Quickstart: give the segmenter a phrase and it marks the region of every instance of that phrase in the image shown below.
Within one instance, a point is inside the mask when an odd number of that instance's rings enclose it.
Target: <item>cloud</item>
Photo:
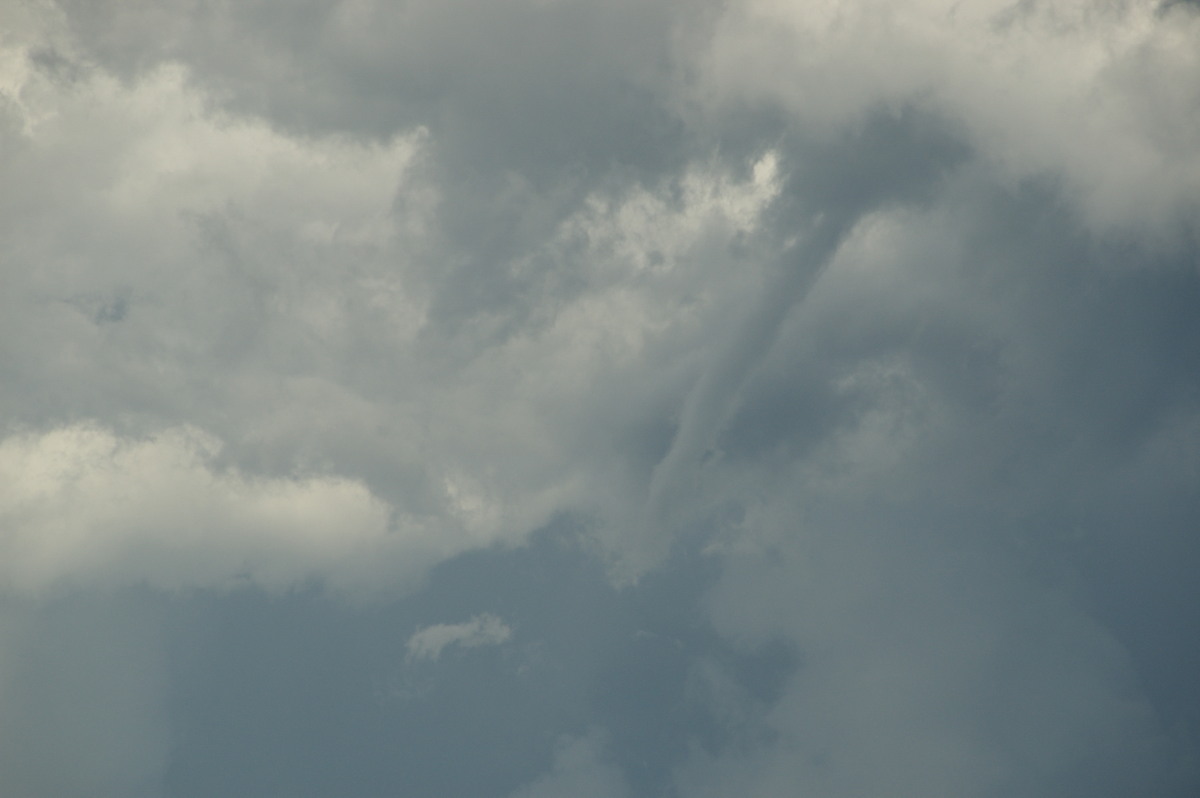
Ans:
[[[1200,619],[1189,591],[1195,566],[1200,275],[1197,270],[1199,23],[1193,3],[990,2],[560,1],[127,3],[18,3],[0,43],[0,449],[0,739],[33,741],[8,791],[80,793],[90,778],[115,794],[455,794],[656,794],[1185,795],[1194,790]],[[436,661],[440,680],[409,702],[377,701],[400,667]],[[57,722],[36,708],[76,695],[84,709]],[[441,657],[447,649],[508,643],[486,658]],[[174,620],[137,634],[154,607]],[[111,632],[112,647],[82,632],[91,622]]]
[[[814,518],[802,489],[794,500],[775,499],[746,520],[746,532],[761,536],[761,550],[734,555],[710,599],[713,618],[722,632],[750,647],[781,638],[795,647],[801,662],[764,721],[773,741],[745,752],[732,750],[717,758],[699,754],[679,773],[684,795],[722,795],[733,789],[748,795],[772,795],[791,786],[834,797],[885,792],[896,795],[1069,795],[1122,794],[1137,785],[1161,795],[1185,795],[1191,788],[1176,748],[1140,687],[1126,650],[1074,600],[1025,576],[1009,555],[980,553],[966,529],[955,535],[933,528],[898,528],[887,516],[841,506]]]
[[[1198,170],[1194,94],[1199,63],[1193,46],[1199,23],[1194,12],[1153,2],[1025,4],[998,1],[965,8],[939,0],[916,0],[899,4],[818,2],[799,4],[756,0],[729,6],[697,60],[702,77],[696,84],[703,102],[722,108],[751,101],[782,105],[798,121],[830,134],[857,125],[880,107],[896,110],[911,104],[944,116],[966,136],[980,158],[1011,183],[1043,174],[1060,180],[1081,214],[1096,229],[1140,230],[1172,239],[1195,223]]]
[[[406,644],[409,660],[437,660],[446,647],[456,645],[462,648],[473,648],[504,643],[511,639],[513,630],[498,617],[489,613],[473,616],[469,621],[457,624],[437,624],[422,628],[412,634]]]
[[[194,67],[177,61],[155,62],[124,80],[78,51],[84,45],[51,15],[7,50],[14,146],[25,154],[2,165],[9,180],[36,187],[13,201],[39,223],[16,234],[6,256],[5,355],[13,372],[10,419],[42,431],[79,417],[146,436],[166,427],[192,426],[220,441],[224,458],[250,473],[283,478],[297,470],[343,474],[422,527],[441,530],[437,544],[446,557],[475,546],[519,541],[563,511],[592,515],[615,531],[640,514],[648,461],[614,441],[649,423],[641,395],[661,403],[689,377],[687,355],[730,320],[725,298],[747,291],[746,280],[723,272],[721,252],[754,231],[779,188],[775,156],[763,152],[747,176],[714,161],[692,163],[675,183],[590,188],[495,268],[467,277],[472,287],[504,270],[521,286],[508,300],[490,290],[466,318],[449,308],[467,289],[443,283],[462,243],[439,220],[460,203],[447,191],[438,134],[423,126],[397,133],[382,143],[334,134],[299,139],[264,120],[214,108],[219,95]],[[662,553],[661,535],[607,547],[636,572]],[[75,83],[63,84],[30,54],[53,49],[79,68]],[[515,173],[505,179],[512,203],[541,202],[536,187]],[[665,371],[672,377],[664,384],[644,376]]]
[[[357,581],[394,581],[400,574],[371,565],[403,539],[404,531],[389,528],[389,509],[360,484],[339,478],[256,479],[215,464],[219,442],[195,429],[174,428],[147,439],[123,439],[106,429],[91,425],[76,425],[46,432],[14,435],[0,441],[0,517],[3,521],[3,590],[34,595],[69,588],[147,584],[167,589],[206,587],[229,588],[243,581],[276,591],[316,578],[327,578],[333,588],[355,589]]]

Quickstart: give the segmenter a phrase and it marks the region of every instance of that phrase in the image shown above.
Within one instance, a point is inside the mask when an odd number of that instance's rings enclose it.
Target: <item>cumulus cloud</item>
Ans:
[[[473,648],[504,643],[512,638],[512,629],[498,617],[489,613],[484,613],[473,617],[468,621],[456,624],[436,624],[418,630],[409,637],[405,647],[411,660],[437,660],[445,648],[454,645],[464,648]]]
[[[348,136],[290,137],[265,120],[213,108],[220,95],[200,82],[199,65],[162,61],[122,81],[104,65],[90,62],[69,29],[51,14],[7,49],[14,147],[23,153],[5,164],[10,181],[35,187],[19,198],[20,213],[40,220],[8,250],[7,357],[14,372],[11,419],[42,430],[78,416],[148,434],[165,426],[193,425],[222,441],[224,456],[251,472],[338,471],[439,534],[444,555],[497,541],[516,542],[564,510],[600,513],[614,530],[639,521],[644,468],[609,433],[648,423],[638,402],[613,401],[628,391],[657,403],[689,377],[686,355],[729,318],[728,298],[748,290],[747,279],[722,270],[720,251],[756,230],[762,211],[779,191],[776,159],[768,151],[745,176],[712,159],[689,165],[676,184],[593,187],[507,261],[469,278],[472,284],[501,268],[522,286],[511,302],[489,292],[465,321],[446,305],[463,292],[443,280],[459,256],[442,218],[460,201],[447,194],[437,139],[424,127],[398,132],[382,144]],[[52,49],[78,68],[74,83],[63,83],[34,56]],[[636,536],[613,548],[615,558],[652,562],[658,542],[642,557]],[[539,200],[515,173],[508,182],[516,204]],[[642,378],[666,367],[677,373],[662,387]]]
[[[1080,215],[1099,229],[1131,227],[1174,237],[1194,224],[1199,173],[1195,93],[1200,65],[1194,46],[1200,23],[1191,9],[1152,2],[980,3],[967,8],[938,0],[897,3],[783,2],[756,1],[734,4],[716,25],[710,47],[701,53],[701,96],[719,106],[752,100],[783,104],[797,118],[831,133],[857,124],[880,106],[895,109],[914,104],[945,116],[965,133],[980,157],[1011,182],[1048,174],[1063,182]]]
[[[82,793],[89,778],[115,794],[379,794],[454,794],[447,784],[487,784],[494,794],[866,795],[1186,795],[1196,787],[1194,673],[1200,662],[1200,619],[1189,589],[1196,564],[1197,406],[1200,21],[1193,4],[1148,2],[751,1],[157,2],[16,3],[0,40],[0,603],[16,619],[103,602],[118,650],[100,649],[66,617],[39,635],[15,620],[0,629],[0,740],[36,739],[10,791]],[[446,678],[401,708],[362,699],[401,662],[435,662]],[[19,695],[86,695],[109,683],[121,702],[92,701],[76,723],[51,729]],[[265,750],[270,768],[237,765],[229,729],[286,728]],[[133,634],[127,621],[168,600],[186,630]],[[90,651],[96,677],[17,667]],[[95,764],[55,782],[55,749],[99,751]],[[566,580],[547,551],[574,551],[597,572]],[[523,634],[486,663],[444,653],[513,641],[512,625]],[[437,763],[470,760],[496,772],[437,776]],[[187,731],[171,751],[142,745],[170,724]],[[210,700],[253,682],[243,707]],[[92,731],[107,717],[120,732],[98,748]],[[345,737],[345,757],[312,755]],[[310,624],[331,643],[304,648]],[[117,672],[146,673],[144,692]],[[630,729],[662,730],[653,746]]]
[[[106,429],[90,425],[75,425],[40,434],[13,435],[0,442],[0,521],[3,525],[3,590],[34,594],[68,587],[148,584],[163,588],[230,587],[242,580],[270,589],[286,588],[321,575],[336,587],[353,588],[357,580],[395,580],[399,574],[373,566],[404,538],[404,532],[389,527],[389,509],[360,484],[340,478],[258,479],[214,465],[220,446],[212,437],[190,428],[170,429],[148,439],[123,439]]]

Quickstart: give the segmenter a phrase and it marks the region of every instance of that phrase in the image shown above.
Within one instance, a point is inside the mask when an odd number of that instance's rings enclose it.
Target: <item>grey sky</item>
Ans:
[[[122,796],[748,796],[1191,796],[1200,788],[1200,590],[1200,20],[1195,3],[809,0],[486,0],[171,2],[0,1],[0,793],[55,798]]]

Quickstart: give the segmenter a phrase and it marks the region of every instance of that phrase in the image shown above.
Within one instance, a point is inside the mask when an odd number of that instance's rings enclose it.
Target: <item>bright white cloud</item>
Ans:
[[[379,563],[404,542],[404,531],[389,528],[389,508],[359,483],[337,477],[257,478],[218,464],[219,441],[193,428],[174,428],[146,438],[124,438],[95,425],[75,425],[41,433],[16,434],[0,442],[0,548],[3,552],[0,589],[36,595],[57,588],[149,584],[164,588],[229,587],[244,582],[278,590],[317,578],[353,592],[362,582],[377,586],[400,577]]]
[[[412,634],[406,644],[408,656],[411,660],[437,660],[448,646],[457,646],[463,648],[474,648],[483,646],[496,645],[506,642],[512,637],[512,629],[500,618],[490,613],[484,613],[473,617],[468,621],[456,624],[438,624],[422,628]]]
[[[1180,224],[1195,223],[1200,183],[1200,110],[1195,86],[1200,86],[1200,58],[1195,43],[1200,33],[1200,20],[1187,6],[1150,0],[1110,3],[1089,2],[1019,3],[1002,0],[966,5],[945,0],[780,2],[776,0],[751,0],[730,5],[708,46],[697,55],[704,76],[697,86],[704,100],[720,106],[755,99],[781,103],[800,120],[831,133],[860,124],[868,113],[910,105],[933,110],[962,126],[981,156],[999,166],[1013,182],[1042,175],[1064,180],[1084,217],[1100,228],[1138,229],[1177,236]]]

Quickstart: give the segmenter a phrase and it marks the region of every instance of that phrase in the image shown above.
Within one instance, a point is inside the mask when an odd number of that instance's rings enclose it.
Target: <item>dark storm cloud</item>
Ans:
[[[666,788],[695,735],[716,747],[725,744],[738,724],[748,727],[792,664],[777,651],[746,655],[720,643],[700,621],[695,599],[712,578],[711,567],[693,557],[647,578],[638,588],[619,592],[608,583],[600,564],[559,528],[517,551],[469,554],[435,569],[427,586],[404,601],[357,609],[335,604],[311,591],[280,600],[249,591],[171,601],[165,610],[172,691],[170,701],[179,748],[166,773],[169,795],[254,794],[323,795],[334,789],[372,796],[400,788],[414,796],[457,794],[501,796],[520,789],[546,791],[550,782],[629,784],[634,794]],[[412,633],[430,629],[429,620],[478,616],[481,607],[510,626],[510,636],[487,646],[446,647],[436,659],[413,656]],[[716,714],[717,696],[736,695],[735,719]]]
[[[15,3],[0,52],[0,411],[0,637],[0,789],[55,795],[681,795],[1190,795],[1195,789],[1199,615],[1191,575],[1199,564],[1198,246],[1200,22],[1190,4],[871,2],[360,2]]]

